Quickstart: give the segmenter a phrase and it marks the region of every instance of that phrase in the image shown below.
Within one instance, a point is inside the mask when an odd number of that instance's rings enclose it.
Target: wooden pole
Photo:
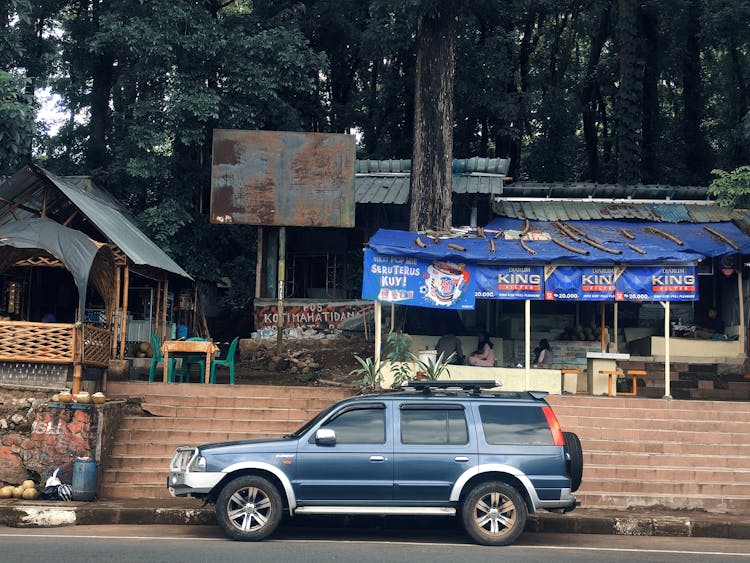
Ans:
[[[162,289],[163,293],[162,298],[162,308],[161,312],[162,330],[162,334],[161,338],[162,342],[167,339],[167,316],[168,294],[168,278],[165,278],[162,285]]]
[[[738,269],[738,289],[739,311],[739,335],[740,349],[744,355],[745,351],[746,333],[745,330],[744,301],[743,280],[743,276],[742,272],[743,264],[741,260],[739,260]]]
[[[153,331],[157,336],[161,337],[162,332],[160,328],[161,316],[160,312],[161,310],[161,294],[162,284],[161,280],[157,280],[155,292],[152,296],[152,300],[153,314],[152,318],[153,326]]]
[[[257,299],[261,298],[262,273],[263,251],[263,227],[258,225],[257,232],[256,264],[255,298]]]
[[[127,338],[127,315],[129,300],[129,267],[126,265],[124,269],[123,294],[123,300],[122,337],[120,340],[120,350],[119,355],[120,359],[124,359],[125,350],[125,346]]]
[[[395,304],[391,302],[390,313],[390,332],[394,332],[395,328]]]
[[[73,352],[74,358],[73,365],[72,388],[71,392],[74,395],[80,392],[83,369],[83,324],[82,320],[83,316],[83,312],[79,306],[77,309],[73,333]]]
[[[613,327],[614,335],[613,333],[614,348],[614,352],[617,353],[619,352],[618,327],[619,323],[619,313],[618,302],[615,302],[613,308]]]
[[[113,359],[117,359],[117,354],[119,338],[119,330],[120,324],[119,320],[120,302],[120,289],[121,267],[117,266],[115,270],[115,285],[113,297],[113,311],[114,317],[112,325],[113,336],[111,350],[111,355]]]

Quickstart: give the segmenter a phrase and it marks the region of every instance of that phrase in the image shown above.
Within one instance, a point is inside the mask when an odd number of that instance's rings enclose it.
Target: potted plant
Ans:
[[[349,374],[360,377],[353,382],[360,392],[374,391],[378,389],[380,384],[382,363],[378,364],[370,357],[364,359],[355,354],[354,357],[361,366],[350,371]]]
[[[450,373],[448,367],[451,361],[457,356],[454,352],[445,358],[442,352],[434,362],[430,357],[425,361],[420,360],[418,356],[411,354],[412,359],[417,363],[417,374],[422,375],[424,379],[431,380],[437,380],[445,373],[450,380]]]

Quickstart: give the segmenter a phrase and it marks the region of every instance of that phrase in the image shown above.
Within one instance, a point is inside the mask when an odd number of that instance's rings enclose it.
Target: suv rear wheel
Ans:
[[[508,545],[514,542],[524,529],[528,514],[526,505],[523,499],[516,489],[506,483],[497,481],[480,484],[468,493],[462,505],[462,519],[464,527],[469,535],[477,542],[483,545]]]
[[[221,491],[217,499],[216,510],[218,523],[228,537],[242,541],[259,541],[271,535],[276,529],[280,523],[283,507],[282,500],[278,491],[274,485],[264,478],[255,476],[241,476],[229,482]]]

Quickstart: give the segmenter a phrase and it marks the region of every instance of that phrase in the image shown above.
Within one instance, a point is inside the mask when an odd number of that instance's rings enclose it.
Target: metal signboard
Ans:
[[[242,224],[268,226],[354,227],[355,207],[355,137],[351,135],[317,133],[216,129],[213,133],[213,153],[211,180],[211,223]]]

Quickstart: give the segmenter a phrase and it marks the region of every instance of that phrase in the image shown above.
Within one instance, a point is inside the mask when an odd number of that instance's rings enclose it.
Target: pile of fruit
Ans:
[[[0,499],[19,498],[27,500],[33,500],[39,497],[39,493],[33,480],[26,480],[19,486],[13,486],[11,485],[0,488]]]

